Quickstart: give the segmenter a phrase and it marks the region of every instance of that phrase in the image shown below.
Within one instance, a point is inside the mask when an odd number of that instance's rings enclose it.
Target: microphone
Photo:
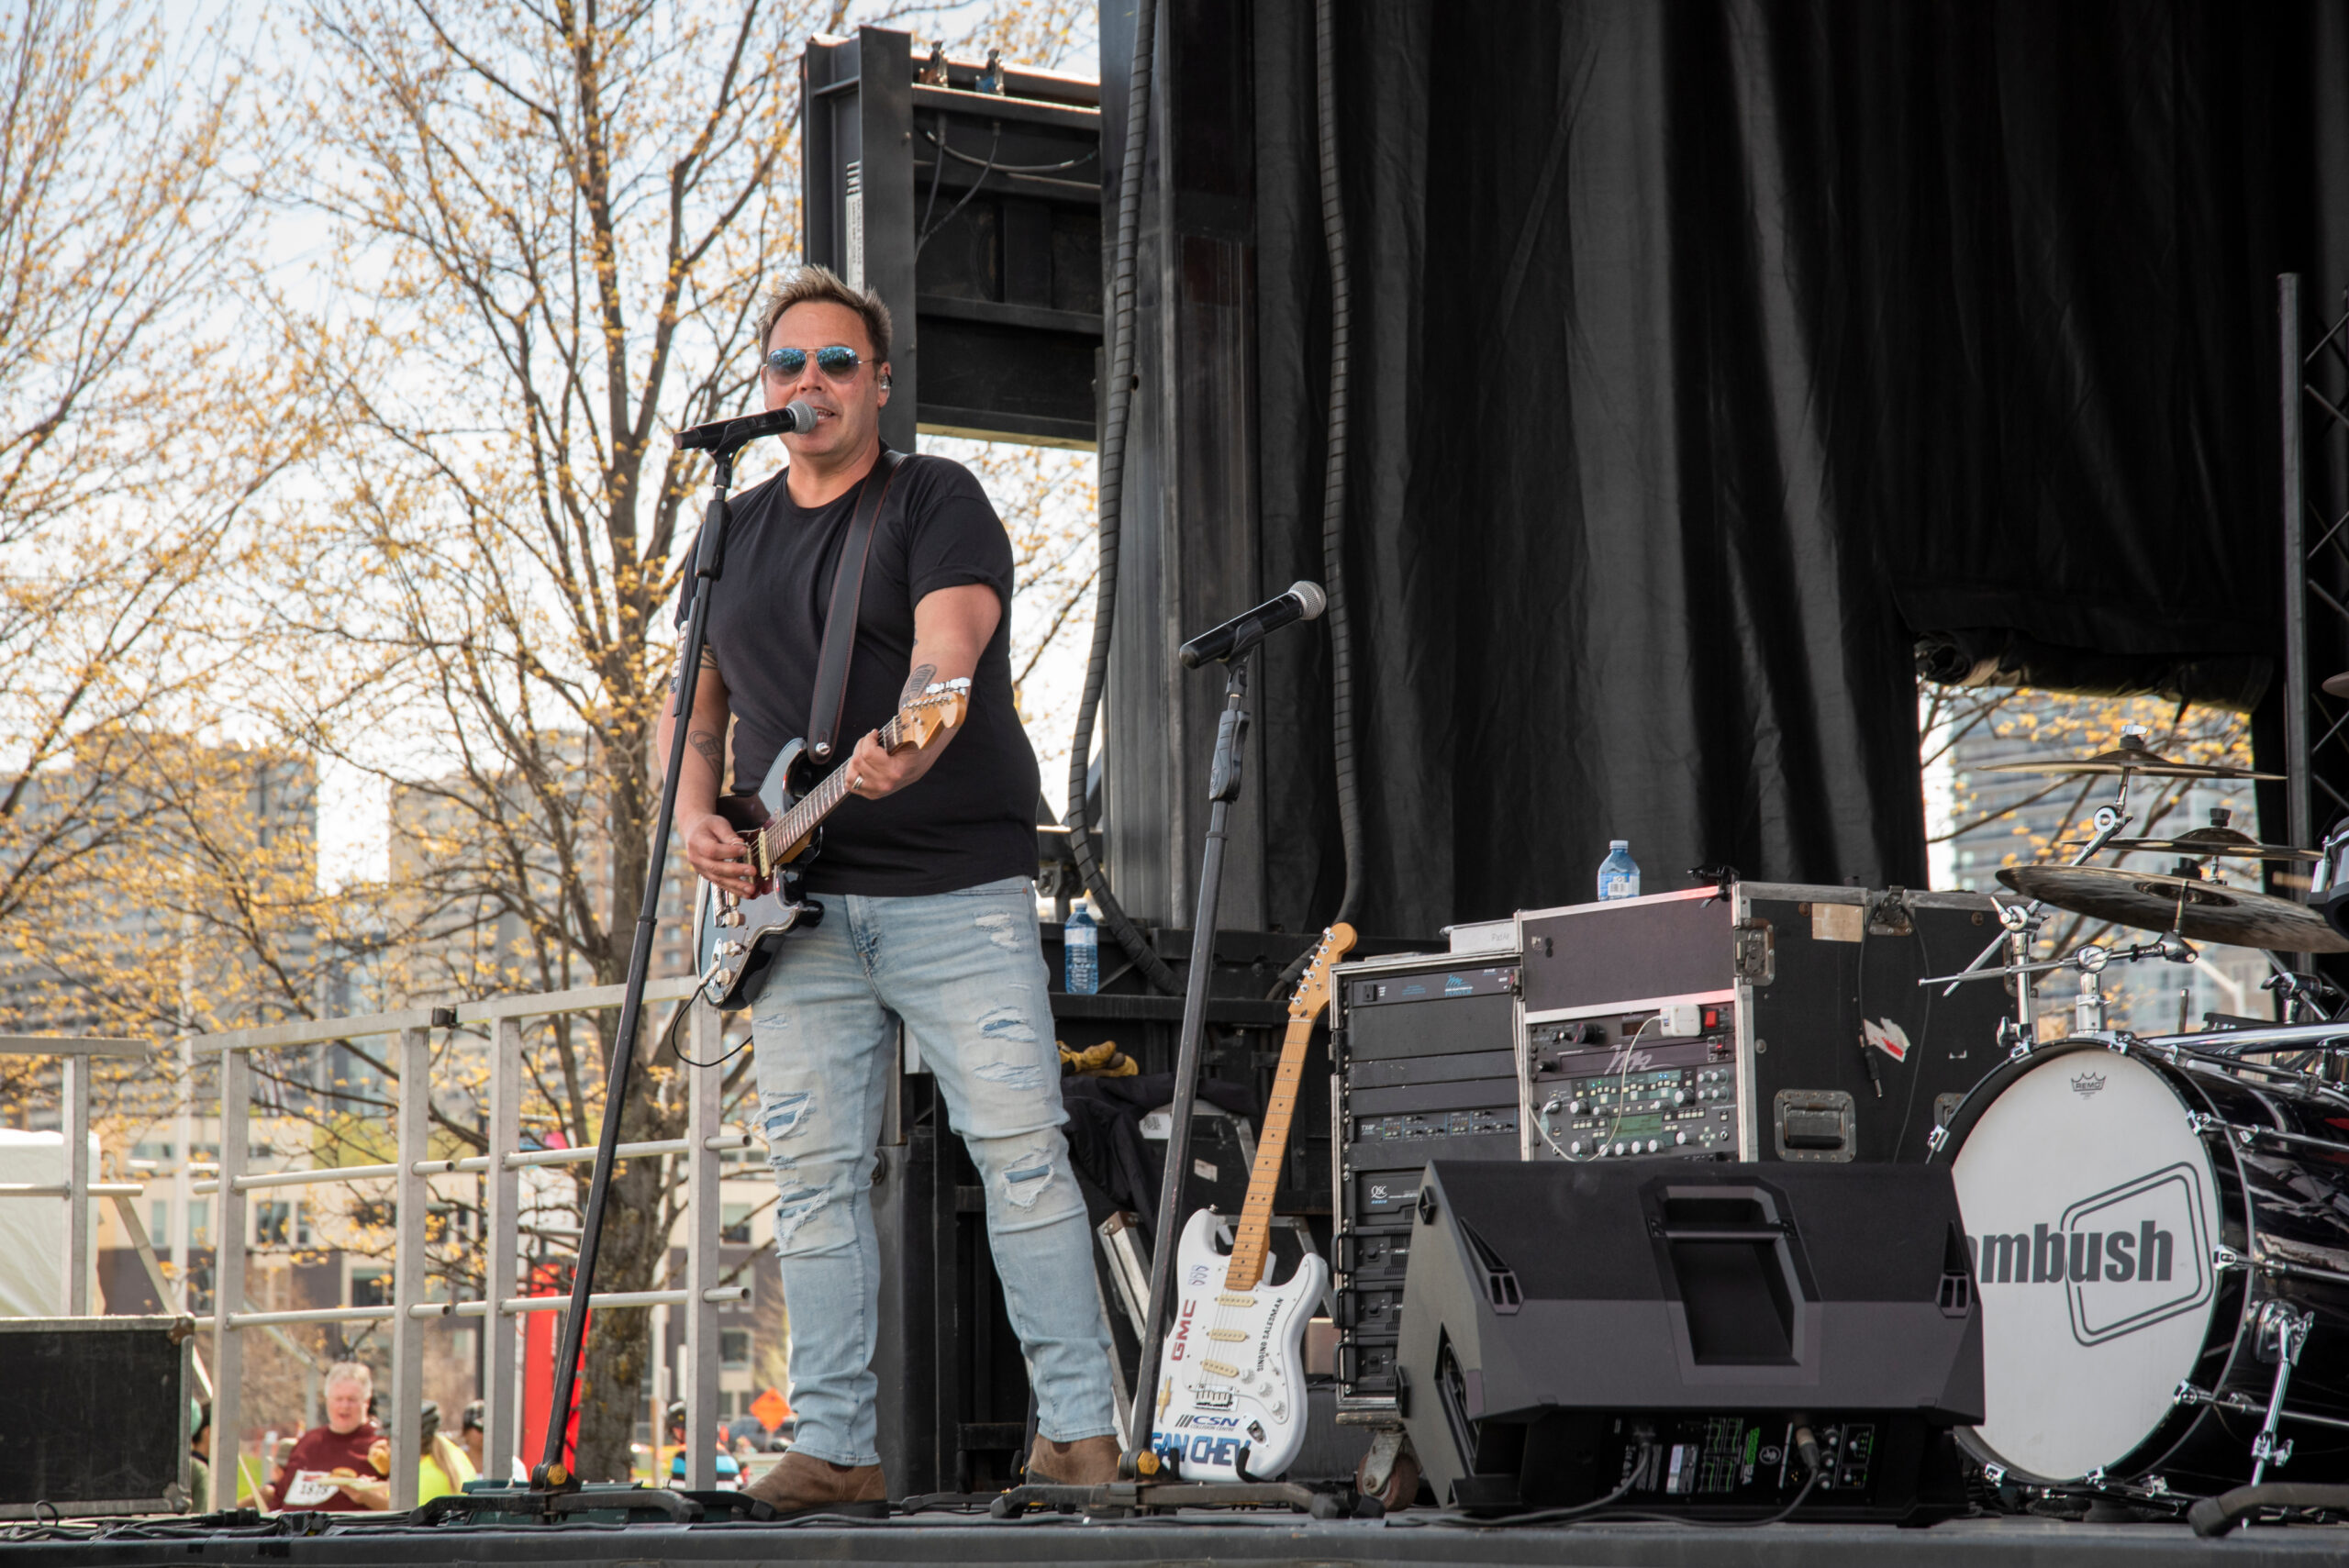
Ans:
[[[1280,595],[1183,644],[1177,653],[1183,666],[1196,669],[1205,662],[1229,660],[1250,651],[1269,634],[1295,621],[1318,619],[1327,606],[1327,596],[1319,584],[1300,579]]]
[[[817,412],[804,400],[795,400],[784,408],[756,415],[705,423],[681,431],[677,439],[679,447],[687,450],[731,450],[763,436],[808,432],[817,425]]]

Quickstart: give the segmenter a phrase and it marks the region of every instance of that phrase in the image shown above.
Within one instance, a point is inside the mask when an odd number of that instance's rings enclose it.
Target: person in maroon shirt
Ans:
[[[273,1480],[267,1501],[270,1510],[371,1511],[388,1507],[389,1486],[371,1452],[384,1437],[366,1411],[373,1390],[371,1371],[360,1362],[340,1362],[327,1371],[324,1392],[328,1425],[303,1432]]]

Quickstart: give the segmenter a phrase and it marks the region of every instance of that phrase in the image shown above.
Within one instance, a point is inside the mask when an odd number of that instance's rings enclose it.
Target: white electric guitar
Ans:
[[[1306,1431],[1307,1393],[1301,1345],[1307,1322],[1328,1290],[1329,1273],[1325,1260],[1308,1251],[1288,1282],[1275,1286],[1266,1275],[1273,1202],[1286,1152],[1308,1041],[1330,993],[1330,969],[1355,943],[1353,929],[1341,923],[1330,929],[1292,999],[1281,1058],[1264,1123],[1246,1201],[1229,1256],[1217,1248],[1219,1218],[1209,1208],[1193,1214],[1179,1240],[1174,1275],[1179,1292],[1162,1357],[1152,1445],[1173,1473],[1186,1480],[1276,1480],[1295,1459]]]

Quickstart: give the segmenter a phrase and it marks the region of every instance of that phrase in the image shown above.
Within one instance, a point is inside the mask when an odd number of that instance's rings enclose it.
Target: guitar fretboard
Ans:
[[[846,796],[853,780],[845,761],[786,811],[762,828],[757,836],[754,863],[763,871],[772,869],[813,831]],[[893,717],[878,732],[878,742],[884,751],[894,751],[900,742],[900,720]]]
[[[1313,1015],[1293,1016],[1285,1033],[1282,1053],[1264,1119],[1262,1133],[1240,1224],[1236,1229],[1225,1282],[1227,1291],[1242,1292],[1252,1289],[1264,1275],[1275,1195],[1290,1133],[1305,1056],[1314,1024]]]

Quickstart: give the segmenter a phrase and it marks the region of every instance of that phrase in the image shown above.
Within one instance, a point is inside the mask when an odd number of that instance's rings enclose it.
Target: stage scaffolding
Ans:
[[[2349,814],[2349,700],[2325,694],[2322,682],[2349,669],[2349,293],[2310,342],[2306,337],[2307,305],[2299,273],[2278,276],[2279,395],[2287,662],[2285,705],[2289,843],[2313,847],[2329,827]]]

